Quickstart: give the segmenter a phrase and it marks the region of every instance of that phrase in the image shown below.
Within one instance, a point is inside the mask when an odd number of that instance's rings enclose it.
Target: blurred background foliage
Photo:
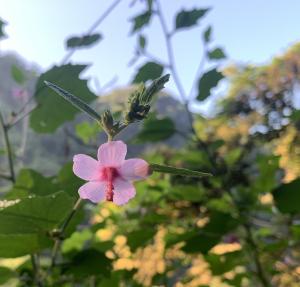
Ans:
[[[299,222],[300,206],[300,110],[299,93],[300,45],[296,44],[266,65],[221,65],[227,54],[212,42],[213,29],[204,21],[209,9],[198,7],[191,10],[181,9],[174,17],[174,27],[168,30],[159,1],[143,1],[145,7],[132,21],[132,33],[136,35],[137,44],[132,63],[142,56],[145,62],[132,73],[132,83],[127,87],[115,89],[113,82],[108,93],[94,94],[80,75],[88,66],[69,62],[73,52],[106,41],[96,30],[96,24],[84,35],[69,38],[66,42],[68,51],[64,62],[41,73],[36,70],[28,70],[23,60],[13,55],[5,55],[0,57],[0,95],[3,144],[0,149],[1,176],[0,227],[0,283],[4,286],[188,286],[299,286],[300,274],[300,255],[299,250],[300,228]],[[168,93],[167,89],[157,94],[149,116],[145,121],[131,125],[117,137],[128,143],[130,156],[141,156],[151,162],[213,173],[213,177],[199,179],[155,173],[145,181],[137,183],[137,196],[127,206],[119,207],[107,202],[95,206],[86,201],[67,228],[64,238],[60,238],[61,246],[57,264],[51,267],[51,250],[57,235],[55,231],[59,228],[74,204],[81,181],[72,174],[71,157],[77,153],[87,153],[95,156],[97,147],[107,139],[100,127],[43,85],[45,80],[55,83],[89,103],[100,113],[109,107],[117,119],[124,110],[128,99],[141,82],[148,83],[166,73],[170,73],[177,87],[177,99]],[[204,48],[201,62],[190,95],[183,90],[171,40],[177,32],[188,33],[190,28],[196,28],[200,23]],[[151,24],[151,18],[158,18],[165,37],[167,58],[162,60],[148,52],[147,46],[150,41],[143,29]],[[191,112],[190,105],[208,100],[223,82],[227,85],[224,94],[216,100],[211,117]],[[0,37],[5,37],[5,22],[0,20]]]

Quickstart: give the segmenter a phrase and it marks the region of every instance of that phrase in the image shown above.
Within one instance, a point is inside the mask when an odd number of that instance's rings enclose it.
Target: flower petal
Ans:
[[[122,165],[125,159],[125,158],[127,151],[127,146],[124,142],[120,141],[112,141],[101,145],[98,150],[98,159],[102,166],[109,167],[118,167]]]
[[[78,154],[73,157],[73,171],[75,175],[85,180],[91,181],[92,180],[98,180],[101,176],[101,167],[99,162],[91,157],[83,154]]]
[[[118,170],[119,173],[124,179],[129,180],[137,180],[144,179],[149,176],[149,165],[145,160],[136,158],[137,159],[133,159],[125,160],[121,167]]]
[[[136,193],[135,188],[131,183],[120,178],[116,178],[113,183],[114,187],[114,191],[113,202],[118,205],[122,205],[127,203],[130,199],[134,197]]]
[[[84,199],[88,199],[93,202],[96,203],[97,203],[105,199],[105,194],[106,184],[105,182],[95,181],[93,182],[88,182],[79,188],[78,193],[79,191],[80,198]]]

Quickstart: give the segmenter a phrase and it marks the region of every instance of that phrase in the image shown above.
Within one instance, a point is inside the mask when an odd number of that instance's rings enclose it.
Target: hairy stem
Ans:
[[[52,251],[51,256],[51,270],[54,266],[55,267],[57,256],[62,242],[64,237],[64,233],[70,222],[74,216],[77,210],[79,209],[81,201],[82,201],[81,198],[78,198],[78,199],[75,203],[72,209],[62,224],[58,232],[58,237],[55,241]]]

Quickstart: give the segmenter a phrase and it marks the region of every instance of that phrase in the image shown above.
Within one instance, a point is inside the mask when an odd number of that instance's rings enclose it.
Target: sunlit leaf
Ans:
[[[83,142],[87,144],[88,143],[92,140],[96,139],[97,135],[101,132],[101,128],[99,124],[96,122],[91,123],[89,122],[83,122],[81,123],[76,125],[75,130],[76,130],[76,134]]]
[[[223,75],[214,68],[214,69],[211,70],[203,74],[198,83],[198,94],[197,99],[200,101],[202,101],[209,97],[211,93],[211,89],[215,87],[216,87],[219,82],[219,81],[223,79]]]
[[[139,69],[133,80],[133,83],[136,83],[145,82],[149,80],[154,80],[160,77],[162,77],[161,76],[163,72],[163,66],[160,65],[154,62],[149,62],[140,67]]]
[[[0,284],[3,284],[7,282],[7,281],[15,276],[15,271],[14,273],[11,269],[4,267],[0,267]]]
[[[41,75],[37,81],[35,95],[34,95],[39,107],[32,112],[30,116],[30,125],[34,131],[41,133],[52,133],[63,124],[74,119],[75,115],[80,111],[52,90],[45,85],[44,81],[49,81],[54,83],[73,93],[83,101],[89,103],[96,98],[93,93],[91,93],[87,86],[87,81],[79,79],[79,74],[87,67],[84,65],[73,65],[70,64],[58,67],[56,66]]]
[[[198,20],[204,16],[206,15],[206,13],[211,9],[194,9],[192,10],[187,10],[189,11],[183,10],[181,11],[177,14],[176,19],[176,26],[175,24],[176,29],[187,28],[197,24]]]
[[[66,47],[70,49],[88,47],[94,45],[102,39],[102,35],[98,33],[93,34],[87,35],[86,35],[78,37],[79,36],[75,36],[67,39],[66,43]]]

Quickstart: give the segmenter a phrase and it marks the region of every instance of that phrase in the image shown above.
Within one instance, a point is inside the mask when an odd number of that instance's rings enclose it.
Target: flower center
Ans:
[[[106,200],[109,201],[113,201],[114,192],[112,191],[114,190],[113,181],[118,175],[118,172],[116,168],[110,167],[105,167],[103,171],[103,175],[104,179],[105,180],[107,185],[106,186],[106,191],[105,189],[106,196]]]

